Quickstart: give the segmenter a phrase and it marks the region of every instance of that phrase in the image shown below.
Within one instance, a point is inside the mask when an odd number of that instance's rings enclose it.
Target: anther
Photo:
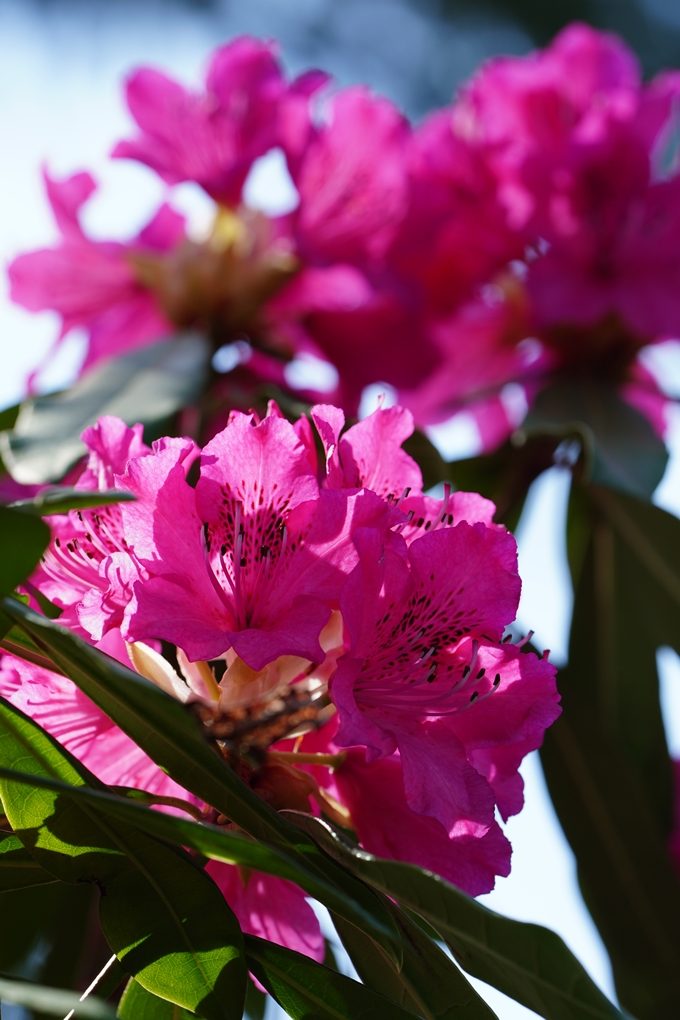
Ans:
[[[500,683],[501,679],[501,677],[499,673],[498,672],[495,676],[493,683],[493,688],[497,688]]]
[[[479,696],[479,692],[478,691],[474,691],[471,696],[470,699],[470,703],[474,702]]]
[[[475,679],[479,680],[484,676],[485,672],[485,668],[481,668],[477,674]]]

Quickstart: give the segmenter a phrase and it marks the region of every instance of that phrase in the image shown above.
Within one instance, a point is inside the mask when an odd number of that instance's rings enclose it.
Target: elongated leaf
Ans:
[[[55,792],[125,822],[146,833],[194,850],[208,858],[272,874],[298,884],[311,896],[354,920],[354,924],[372,928],[372,918],[358,905],[346,900],[343,894],[282,852],[255,842],[247,837],[224,828],[161,813],[135,802],[101,790],[96,790],[83,786],[73,786],[44,776],[28,774],[0,766],[0,778]]]
[[[89,491],[60,486],[42,490],[33,499],[17,501],[10,504],[10,508],[39,517],[66,513],[71,510],[93,508],[125,502],[133,501],[137,498],[131,493],[116,490],[104,491]]]
[[[359,930],[331,912],[334,926],[339,937],[362,982],[369,988],[390,999],[406,1009],[419,1014],[419,1005],[410,994],[398,971],[388,960],[373,940],[364,932]]]
[[[20,839],[12,833],[0,832],[0,893],[53,883],[57,881],[51,873],[43,870],[24,846]]]
[[[13,430],[0,434],[0,451],[6,467],[18,482],[30,484],[58,481],[86,451],[79,435],[102,415],[116,415],[130,425],[139,422],[148,425],[168,417],[197,396],[206,377],[209,352],[207,340],[197,334],[184,334],[168,340],[146,346],[110,360],[89,372],[70,389],[61,393],[33,398],[22,405]]]
[[[183,855],[125,825],[105,819],[89,806],[80,809],[69,799],[40,788],[27,793],[25,785],[2,778],[0,786],[4,808],[15,831],[41,866],[65,882],[95,882],[103,893],[100,903],[100,919],[106,939],[127,970],[151,991],[191,1009],[208,1020],[240,1020],[246,977],[239,925],[213,881]],[[74,785],[102,786],[83,766],[19,710],[0,699],[0,758],[8,768],[18,764],[34,774],[60,779]]]
[[[376,991],[388,996],[427,1020],[495,1020],[496,1015],[472,987],[461,971],[449,957],[423,930],[419,925],[391,902],[387,901],[404,940],[405,948],[403,965],[398,975],[386,972],[387,961],[376,959],[375,946],[367,945],[364,933],[355,933],[342,924],[336,928],[363,982]]]
[[[434,1020],[451,1017],[457,1020],[492,1020],[494,1013],[477,994],[454,964],[412,921],[388,902],[387,907],[411,952],[405,955],[400,978],[374,943],[353,925],[342,921],[341,938],[358,949],[357,954],[350,953],[364,982],[381,993],[389,995],[391,990],[396,1001]],[[190,847],[211,858],[267,872],[297,882],[309,893],[332,907],[344,908],[341,897],[330,887],[324,885],[282,854],[223,829],[159,813],[141,805],[103,792],[80,787],[71,787],[57,781],[16,772],[0,767],[0,779],[6,778],[62,793],[78,802],[84,802],[132,824],[137,828]],[[376,973],[382,985],[377,987],[371,979],[373,969],[381,967]]]
[[[664,473],[668,458],[665,446],[647,419],[622,399],[615,386],[596,380],[584,379],[562,380],[541,391],[534,401],[523,427],[525,431],[540,430],[554,426],[572,426],[586,431],[589,441],[592,463],[590,481],[627,492],[644,499],[650,499]]]
[[[414,1014],[353,980],[309,959],[305,956],[253,936],[245,935],[246,951],[250,969],[262,984],[294,1020],[413,1020]]]
[[[655,652],[660,643],[680,647],[680,521],[656,507],[616,491],[593,486],[583,490],[575,486],[570,506],[570,538],[580,547],[570,557],[578,572],[568,667],[560,675],[563,715],[547,733],[541,756],[553,803],[577,859],[579,880],[585,899],[610,954],[619,1000],[641,1020],[680,1014],[680,883],[665,849],[673,818],[672,775],[660,707]]]
[[[447,943],[464,970],[492,985],[549,1020],[621,1020],[622,1014],[598,989],[579,962],[555,933],[540,926],[512,920],[493,912],[437,876],[411,865],[378,858],[350,844],[321,819],[298,815],[299,823],[314,835],[325,849],[370,884],[415,911],[429,921]]]
[[[520,432],[491,454],[455,461],[449,465],[448,476],[459,490],[476,492],[492,500],[497,508],[495,519],[513,531],[519,520],[529,487],[540,474],[554,464],[554,452],[562,441],[575,438],[573,430],[559,427],[548,434],[528,434]]]
[[[5,1001],[45,1014],[62,1017],[72,1009],[75,1017],[90,1018],[90,1020],[115,1020],[115,1011],[106,1003],[96,999],[88,999],[80,1003],[78,994],[60,989],[36,985],[29,982],[0,978],[0,997]]]
[[[194,1015],[177,1005],[152,994],[145,989],[135,979],[131,978],[122,996],[116,1015],[121,1020],[189,1020]]]
[[[369,924],[373,936],[400,966],[401,960],[400,941],[391,917],[373,892],[321,854],[314,842],[265,804],[205,742],[194,719],[182,706],[136,673],[14,600],[4,599],[3,608],[47,655],[119,726],[145,750],[147,754],[181,785],[223,813],[256,838],[279,847],[322,880],[340,891],[347,906],[336,909],[352,923],[357,923],[359,910],[365,924]]]
[[[33,572],[50,540],[50,529],[40,520],[4,506],[0,506],[0,595],[6,595],[11,592]]]

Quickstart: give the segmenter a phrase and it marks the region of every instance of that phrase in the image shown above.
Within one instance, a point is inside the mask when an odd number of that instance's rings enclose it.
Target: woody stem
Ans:
[[[285,752],[269,751],[267,757],[289,762],[293,764],[306,764],[327,766],[332,768],[336,768],[340,766],[346,757],[346,752],[343,751],[336,754],[332,754],[297,752]]]

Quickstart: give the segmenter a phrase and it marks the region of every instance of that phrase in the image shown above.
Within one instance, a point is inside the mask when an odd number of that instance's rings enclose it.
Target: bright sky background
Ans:
[[[33,23],[19,4],[7,3],[0,10],[0,260],[4,265],[18,252],[51,243],[57,238],[39,181],[39,166],[45,159],[56,175],[89,168],[103,185],[85,213],[86,226],[96,237],[126,237],[137,231],[163,197],[163,189],[152,173],[141,166],[105,160],[113,142],[130,131],[130,123],[119,97],[121,74],[139,62],[159,64],[185,80],[194,81],[214,40],[199,22],[169,20],[132,35],[111,32],[91,50],[76,33],[64,29],[61,38],[35,33]],[[521,815],[511,820],[506,831],[514,846],[513,870],[483,902],[513,917],[545,924],[559,932],[607,994],[614,995],[607,957],[578,891],[573,857],[554,816],[536,754],[523,764],[527,804]],[[551,648],[556,663],[565,661],[571,599],[564,549],[556,539],[563,531],[568,476],[556,467],[534,485],[518,535],[524,591],[518,620],[524,629],[534,628],[538,645]],[[56,335],[57,319],[48,313],[33,317],[8,302],[4,275],[0,282],[0,339],[3,371],[0,380],[0,408],[21,398],[26,375],[44,356]],[[663,700],[672,752],[680,756],[680,664],[673,652],[660,653],[663,679]],[[272,209],[291,200],[289,189],[273,160],[261,167],[250,188],[251,199]],[[672,461],[657,496],[660,504],[680,515],[680,413],[674,417],[671,437]],[[76,336],[42,381],[48,388],[63,385],[72,376],[83,350]],[[182,186],[173,200],[191,215],[196,227],[206,223],[210,207],[196,188]],[[518,1020],[536,1015],[489,988],[479,987],[502,1020]],[[680,359],[671,352],[666,361],[666,376],[680,393]],[[463,450],[470,431],[459,424],[448,448]],[[280,1015],[272,1002],[267,1019]]]

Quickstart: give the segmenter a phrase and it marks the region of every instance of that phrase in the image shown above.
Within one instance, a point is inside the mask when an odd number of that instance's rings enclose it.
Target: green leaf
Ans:
[[[88,998],[81,1002],[78,994],[60,989],[42,986],[23,981],[14,980],[0,977],[0,996],[4,1002],[11,1003],[45,1014],[62,1017],[72,1009],[76,1018],[80,1017],[92,1020],[115,1020],[115,1013],[112,1007],[100,1000]]]
[[[338,935],[362,982],[370,989],[392,1000],[406,1009],[419,1015],[419,1005],[410,994],[405,983],[401,978],[400,973],[388,960],[373,940],[364,932],[359,930],[331,912],[331,917]]]
[[[264,1020],[267,1006],[267,995],[258,988],[257,988],[252,979],[249,978],[246,996],[245,1016],[250,1020]]]
[[[268,873],[298,884],[311,896],[353,921],[353,925],[365,927],[372,931],[374,924],[372,916],[335,888],[278,850],[255,842],[247,837],[220,827],[196,822],[155,811],[132,800],[125,799],[110,793],[81,786],[74,786],[43,776],[32,775],[0,766],[0,780],[5,779],[60,793],[129,824],[140,830],[156,837],[194,850],[211,859]]]
[[[247,934],[245,939],[248,962],[251,971],[288,1014],[296,1020],[413,1020],[414,1014],[353,980],[300,954]]]
[[[341,903],[332,907],[352,922],[369,926],[373,936],[400,966],[401,959],[399,938],[390,915],[372,891],[319,852],[316,844],[264,803],[206,743],[193,717],[184,707],[137,674],[75,636],[69,631],[50,622],[14,600],[4,599],[3,610],[24,629],[38,646],[122,729],[162,768],[183,787],[218,810],[256,838],[278,847],[319,878],[342,893]]]
[[[591,462],[590,481],[611,487],[645,499],[650,499],[665,471],[668,455],[664,444],[647,419],[621,398],[616,387],[593,379],[573,379],[556,382],[539,393],[522,427],[528,433],[556,426],[571,427],[582,432],[587,440]]]
[[[0,506],[0,595],[7,595],[32,574],[50,540],[50,530],[44,522],[4,506]]]
[[[0,832],[0,893],[15,890],[55,883],[57,881],[52,874],[42,869],[15,834],[6,832]]]
[[[387,960],[376,958],[376,947],[368,945],[364,933],[354,933],[341,924],[337,930],[364,984],[376,991],[388,996],[427,1020],[495,1020],[496,1014],[477,993],[454,962],[423,930],[418,924],[387,899],[390,909],[401,932],[405,944],[404,963],[398,975],[386,972]]]
[[[83,430],[104,415],[116,415],[129,425],[139,422],[150,425],[168,417],[196,398],[206,378],[209,354],[208,342],[203,336],[189,333],[143,347],[109,360],[89,372],[66,392],[33,398],[23,403],[13,429],[0,434],[0,451],[6,467],[17,481],[28,485],[58,481],[86,451],[80,437]]]
[[[552,430],[547,434],[528,435],[520,430],[500,448],[487,455],[456,461],[448,465],[450,479],[458,490],[476,492],[492,500],[497,508],[495,519],[513,531],[519,520],[529,487],[538,476],[554,464],[554,453],[560,443],[575,436],[573,430],[561,428]]]
[[[643,1020],[680,1014],[680,884],[665,847],[673,824],[673,780],[659,701],[656,650],[661,643],[680,648],[680,521],[655,506],[608,488],[574,486],[570,506],[571,563],[576,567],[576,590],[568,666],[559,676],[563,715],[547,732],[541,758],[553,802],[578,864],[579,883],[610,955],[618,995],[622,1005]]]
[[[190,1020],[194,1015],[176,1004],[154,995],[143,987],[132,977],[127,985],[120,1002],[116,1015],[121,1020]]]
[[[41,866],[65,882],[95,882],[102,892],[100,918],[105,937],[125,968],[147,989],[193,1010],[208,1020],[241,1020],[246,974],[239,926],[216,885],[182,852],[178,852],[124,824],[111,821],[88,806],[78,807],[71,798],[42,789],[27,794],[25,785],[3,778],[0,783],[3,805],[13,829]],[[76,786],[102,788],[102,784],[54,740],[15,707],[0,699],[0,757],[4,768],[20,767],[38,776],[52,777]]]
[[[31,980],[42,981],[44,971],[49,970],[53,952],[58,940],[63,937],[63,918],[79,915],[82,898],[88,899],[89,889],[62,884],[53,879],[51,884],[7,891],[0,894],[0,971]]]
[[[19,501],[9,504],[10,508],[39,517],[67,513],[71,510],[94,508],[128,501],[133,501],[137,498],[131,493],[117,490],[95,491],[80,490],[61,486],[52,488],[44,489],[31,499]]]
[[[600,991],[558,935],[543,927],[509,919],[490,910],[439,877],[409,864],[378,858],[348,843],[324,821],[299,815],[299,819],[329,853],[373,886],[423,917],[440,933],[463,968],[549,1020],[621,1020],[622,1014]]]

